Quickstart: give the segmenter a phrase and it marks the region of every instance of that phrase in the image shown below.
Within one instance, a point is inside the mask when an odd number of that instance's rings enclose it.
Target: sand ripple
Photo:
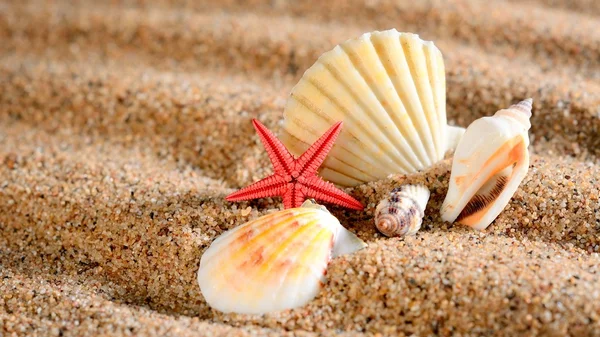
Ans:
[[[164,0],[144,4],[136,1],[34,1],[8,1],[0,4],[0,280],[0,334],[13,335],[235,335],[302,334],[497,335],[600,336],[600,160],[600,7],[593,0],[465,1],[313,1],[305,2],[263,1],[188,2]],[[448,76],[448,115],[452,124],[463,125],[526,97],[534,97],[530,172],[505,210],[484,233],[441,222],[438,210],[446,193],[451,161],[444,160],[425,172],[409,176],[395,176],[348,190],[367,206],[365,213],[330,207],[341,222],[370,244],[364,251],[332,261],[324,291],[306,307],[263,316],[223,315],[208,308],[194,279],[202,253],[219,233],[282,206],[278,198],[232,204],[223,200],[227,193],[270,174],[270,163],[249,122],[256,117],[277,132],[288,91],[318,56],[335,44],[370,30],[392,28],[415,32],[436,42],[444,54]],[[405,182],[424,182],[432,191],[422,230],[414,237],[390,240],[379,235],[372,224],[375,204],[394,187]],[[250,205],[253,211],[244,217],[241,211]]]

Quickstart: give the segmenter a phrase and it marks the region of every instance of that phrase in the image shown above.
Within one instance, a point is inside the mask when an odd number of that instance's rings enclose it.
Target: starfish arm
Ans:
[[[226,200],[231,201],[237,201],[276,196],[282,195],[286,188],[286,182],[279,176],[275,175],[271,175],[231,194],[226,197]]]
[[[340,205],[347,208],[358,210],[362,210],[364,207],[360,202],[336,187],[331,183],[324,181],[319,176],[314,176],[307,179],[304,185],[306,188],[305,196],[312,198]]]
[[[292,208],[296,208],[301,206],[305,199],[305,195],[304,190],[300,184],[288,183],[287,188],[283,196],[284,208],[287,209]]]
[[[294,158],[287,149],[276,136],[261,123],[257,119],[253,119],[252,122],[266,150],[274,168],[275,174],[284,175],[291,175],[294,164]]]
[[[309,176],[316,173],[318,169],[325,159],[328,153],[333,146],[335,141],[341,130],[342,126],[342,122],[341,121],[335,124],[303,153],[296,161],[296,168],[292,174],[296,176]]]

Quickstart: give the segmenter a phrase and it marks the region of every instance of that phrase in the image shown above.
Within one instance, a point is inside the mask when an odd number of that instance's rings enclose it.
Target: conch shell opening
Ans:
[[[531,117],[532,99],[527,99],[506,109],[498,111],[494,116],[481,118],[473,122],[468,128],[458,144],[453,161],[448,193],[441,209],[442,219],[449,222],[457,222],[481,230],[486,228],[494,220],[507,204],[526,175],[528,170],[529,160],[528,146],[529,140],[527,132],[530,127],[529,117]]]

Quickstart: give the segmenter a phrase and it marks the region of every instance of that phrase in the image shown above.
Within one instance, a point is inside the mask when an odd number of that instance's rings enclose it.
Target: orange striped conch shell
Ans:
[[[528,172],[529,158],[528,148],[529,142],[528,131],[531,126],[530,121],[532,105],[532,99],[527,99],[506,109],[500,110],[490,117],[484,117],[474,121],[467,129],[461,139],[454,154],[448,192],[441,209],[442,219],[449,222],[455,221],[479,230],[486,229],[505,207]]]
[[[202,256],[198,273],[198,280],[201,291],[208,304],[219,311],[249,314],[260,314],[299,307],[307,303],[315,297],[324,283],[327,266],[331,258],[362,249],[367,245],[352,233],[341,226],[340,222],[323,207],[308,200],[301,207],[289,209],[265,215],[226,232],[216,239]]]

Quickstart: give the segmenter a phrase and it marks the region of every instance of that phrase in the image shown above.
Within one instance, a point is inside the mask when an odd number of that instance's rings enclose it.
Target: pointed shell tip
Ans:
[[[523,105],[527,105],[531,110],[533,104],[533,100],[532,98],[528,98],[524,100],[519,103],[519,104]]]

